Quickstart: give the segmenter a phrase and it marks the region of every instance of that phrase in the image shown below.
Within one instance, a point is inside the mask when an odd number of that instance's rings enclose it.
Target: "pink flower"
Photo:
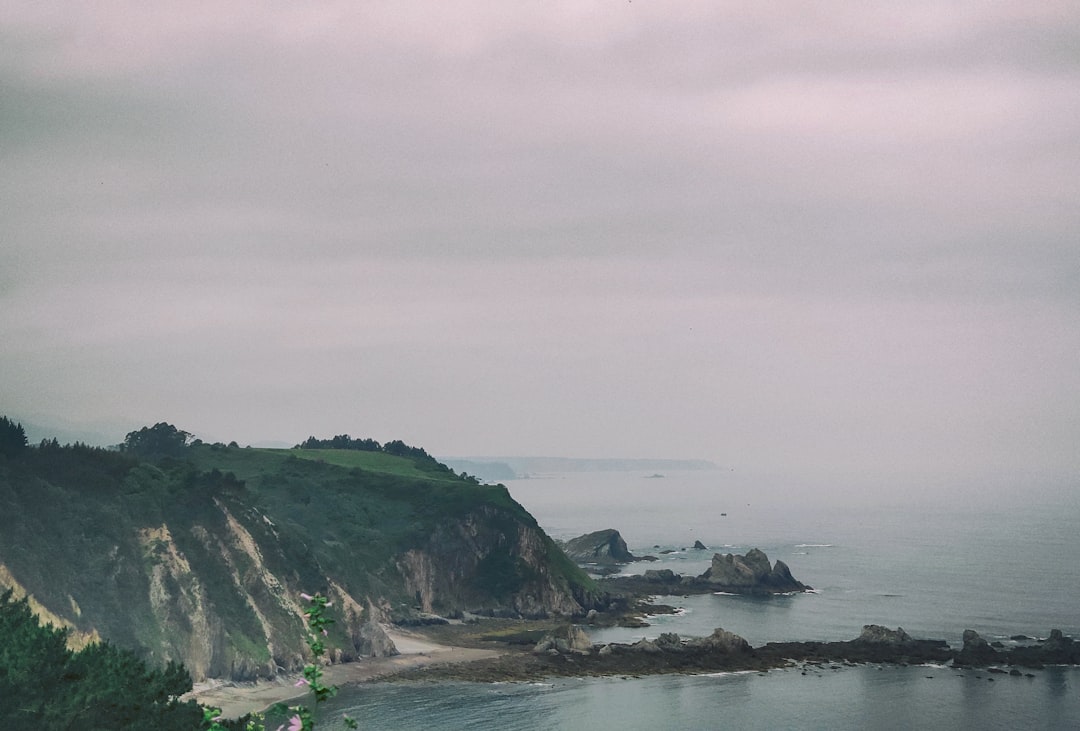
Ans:
[[[307,601],[311,601],[314,597],[313,596],[306,593],[301,593],[300,595],[303,599]]]
[[[303,723],[299,715],[294,715],[290,720],[286,731],[302,731],[303,727]]]
[[[310,683],[306,678],[301,678],[293,685],[296,687],[300,687],[310,685]]]
[[[328,636],[328,631],[325,629],[323,629],[322,632],[323,636]]]

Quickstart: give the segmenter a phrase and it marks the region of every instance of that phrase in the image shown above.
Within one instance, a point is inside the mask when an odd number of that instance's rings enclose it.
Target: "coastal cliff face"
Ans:
[[[508,520],[486,505],[460,520],[446,522],[438,526],[425,545],[405,552],[397,563],[407,588],[415,597],[418,607],[424,612],[455,615],[465,611],[481,614],[517,614],[527,617],[540,617],[552,614],[577,615],[585,612],[566,580],[552,571],[549,558],[554,547],[538,527]]]
[[[574,615],[587,610],[593,586],[502,487],[481,486],[445,472],[417,473],[410,461],[381,455],[369,458],[382,472],[346,466],[290,455],[291,450],[194,449],[185,462],[146,463],[99,450],[58,448],[53,455],[32,452],[21,462],[0,459],[0,585],[30,596],[46,620],[73,629],[72,640],[101,638],[138,651],[153,662],[181,661],[196,681],[208,678],[252,679],[300,669],[308,659],[300,592],[322,592],[332,600],[335,621],[328,639],[336,661],[391,651],[372,639],[371,622],[404,618],[419,609],[450,614],[471,611],[517,616]]]

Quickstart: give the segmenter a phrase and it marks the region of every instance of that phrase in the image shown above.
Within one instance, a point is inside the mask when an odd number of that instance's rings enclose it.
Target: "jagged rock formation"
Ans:
[[[640,560],[630,552],[625,541],[616,529],[606,529],[587,534],[570,540],[561,545],[567,556],[577,563],[592,564],[618,564],[634,562]]]
[[[716,628],[710,636],[690,642],[690,646],[726,652],[748,652],[752,649],[749,644],[743,637],[720,628]]]
[[[962,636],[962,647],[957,655],[956,662],[965,665],[984,665],[994,662],[999,653],[983,638],[975,630],[965,629]]]
[[[859,637],[854,640],[856,642],[873,645],[903,646],[912,644],[913,640],[903,629],[899,627],[895,630],[890,629],[880,625],[865,625]]]
[[[355,649],[360,656],[378,658],[395,656],[400,654],[397,648],[381,624],[373,620],[365,623],[361,627],[358,640],[355,645]]]
[[[710,568],[698,578],[723,590],[731,590],[744,591],[757,589],[772,592],[804,591],[808,587],[795,580],[786,564],[779,560],[771,567],[767,555],[759,549],[753,548],[744,555],[724,554],[715,554]]]
[[[786,564],[778,559],[772,566],[766,554],[759,549],[753,548],[746,555],[714,554],[710,568],[698,577],[682,576],[669,569],[649,569],[639,576],[618,576],[605,579],[603,583],[625,593],[643,594],[723,592],[745,594],[771,594],[808,591],[810,587],[794,578]]]

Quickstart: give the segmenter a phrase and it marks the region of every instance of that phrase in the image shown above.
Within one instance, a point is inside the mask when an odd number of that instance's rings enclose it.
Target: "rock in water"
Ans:
[[[574,561],[580,563],[598,563],[602,564],[627,563],[639,560],[628,549],[627,544],[616,529],[606,529],[581,536],[570,540],[563,544],[564,552]]]
[[[863,629],[859,637],[855,641],[859,643],[867,644],[897,646],[909,645],[913,643],[912,638],[899,626],[895,631],[880,625],[864,625]]]
[[[707,546],[704,545],[700,540],[696,540],[693,546],[693,549],[698,550],[707,550]]]
[[[717,627],[709,637],[692,640],[689,644],[690,646],[704,648],[726,652],[749,652],[751,647],[744,637]]]
[[[753,548],[744,555],[722,554],[715,554],[710,567],[700,578],[719,588],[729,588],[735,590],[758,590],[771,592],[804,591],[808,588],[793,577],[788,567],[781,560],[771,567],[766,553],[757,548]]]
[[[1080,660],[1080,649],[1071,637],[1065,637],[1060,629],[1052,629],[1049,637],[1043,644],[1041,649],[1046,662],[1072,664]]]
[[[988,642],[975,631],[967,628],[962,634],[963,646],[956,658],[957,662],[964,665],[984,665],[994,660],[997,656],[997,652],[990,646]]]
[[[643,575],[645,581],[666,583],[678,581],[679,577],[670,569],[647,569]]]

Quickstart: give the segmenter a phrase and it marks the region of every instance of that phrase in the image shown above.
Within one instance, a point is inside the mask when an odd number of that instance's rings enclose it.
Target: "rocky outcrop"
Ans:
[[[965,667],[958,659],[962,652],[951,648],[945,640],[914,639],[901,629],[892,630],[869,624],[855,640],[834,642],[773,642],[754,648],[738,635],[718,628],[708,637],[684,639],[673,633],[665,633],[654,639],[643,638],[632,644],[614,643],[571,650],[565,640],[561,652],[550,636],[531,653],[507,653],[494,660],[465,664],[450,664],[418,671],[412,676],[426,680],[451,678],[478,681],[524,680],[558,676],[598,676],[760,670],[795,666],[801,668],[804,675],[836,671],[843,666],[868,663],[906,665],[951,663],[959,669]],[[1051,661],[1079,665],[1080,658],[1073,654],[1063,656],[1055,653],[1075,652],[1077,643],[1055,630],[1048,640],[999,652],[991,662],[977,663],[981,667],[989,667],[989,672],[1016,676],[1029,675],[1018,668],[1037,668]]]
[[[648,582],[665,583],[677,582],[680,578],[672,569],[647,569],[643,574],[643,579]]]
[[[965,629],[962,636],[962,647],[956,657],[956,662],[965,665],[984,665],[995,662],[998,656],[997,651],[983,638],[975,630]]]
[[[355,643],[355,649],[360,656],[376,658],[396,656],[400,654],[394,643],[381,624],[375,621],[370,621],[363,624],[360,630],[358,638]]]
[[[68,512],[100,513],[117,523],[58,550],[48,530],[32,529],[41,514],[18,502],[40,488],[30,477],[15,487],[0,484],[18,498],[1,522],[0,589],[12,586],[31,598],[36,612],[54,624],[70,628],[73,643],[101,638],[136,651],[154,666],[182,662],[196,683],[212,678],[244,682],[299,671],[311,660],[301,592],[322,592],[333,604],[327,645],[333,662],[396,654],[396,649],[379,624],[413,615],[416,609],[457,617],[467,612],[517,617],[582,616],[599,602],[585,573],[571,564],[528,514],[496,488],[450,484],[449,489],[469,497],[458,510],[424,514],[427,483],[395,482],[415,490],[416,495],[376,494],[361,475],[338,472],[358,496],[353,507],[377,526],[382,512],[412,519],[396,554],[385,543],[370,554],[363,554],[362,531],[343,519],[340,533],[320,533],[335,521],[323,521],[314,510],[299,518],[219,475],[177,477],[174,486],[157,467],[131,467],[122,495],[151,517],[126,522],[98,492],[71,491]],[[329,466],[295,459],[298,495],[309,471],[334,471]],[[14,553],[5,550],[14,535],[27,550]],[[147,495],[176,495],[162,508]],[[316,529],[305,528],[300,518],[315,521]]]
[[[698,647],[710,650],[731,653],[743,653],[751,651],[751,647],[744,637],[717,627],[710,636],[694,640],[689,643],[691,647]]]
[[[637,576],[617,576],[604,579],[604,584],[616,591],[641,595],[719,592],[762,595],[808,591],[810,587],[794,578],[786,564],[778,560],[771,566],[766,553],[754,547],[744,555],[714,554],[710,568],[697,577],[679,575],[669,569],[648,570]]]
[[[605,565],[629,563],[640,560],[630,552],[625,541],[616,529],[606,529],[584,535],[570,540],[562,544],[562,548],[570,559],[580,564],[600,564]]]
[[[880,625],[869,624],[864,626],[860,636],[854,642],[872,645],[883,645],[894,647],[911,645],[913,640],[903,629],[898,627],[896,631]]]
[[[710,568],[698,578],[722,590],[745,591],[757,590],[775,593],[781,592],[804,591],[809,587],[794,579],[787,565],[778,560],[771,567],[767,555],[759,549],[753,548],[744,555],[724,554],[715,554]]]
[[[538,527],[523,522],[507,523],[494,507],[481,506],[463,519],[442,522],[423,546],[407,551],[398,558],[397,565],[409,593],[415,595],[418,610],[446,616],[459,616],[464,612],[485,616],[515,616],[538,618],[554,615],[584,616],[588,608],[592,608],[595,598],[574,590],[563,575],[553,570],[550,553],[557,549]]]
[[[591,652],[593,645],[587,633],[580,627],[576,625],[569,625],[562,629],[545,635],[536,645],[533,650],[534,653],[566,654],[570,653],[579,654],[587,654]]]

